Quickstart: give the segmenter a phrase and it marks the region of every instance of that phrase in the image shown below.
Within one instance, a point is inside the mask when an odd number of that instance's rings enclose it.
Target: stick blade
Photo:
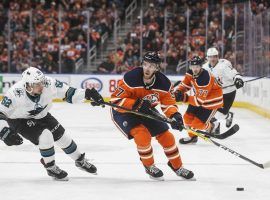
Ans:
[[[238,124],[236,124],[229,129],[223,133],[218,135],[213,136],[218,139],[226,139],[226,138],[231,136],[235,134],[235,133],[239,131],[240,128]]]
[[[270,161],[269,161],[265,163],[263,165],[264,168],[270,168]]]

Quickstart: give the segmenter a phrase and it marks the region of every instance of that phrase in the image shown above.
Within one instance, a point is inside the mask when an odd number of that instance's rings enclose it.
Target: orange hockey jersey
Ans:
[[[143,68],[139,67],[126,73],[121,81],[119,81],[118,86],[115,92],[111,96],[111,102],[124,107],[131,109],[137,99],[148,99],[151,103],[153,108],[154,107],[159,104],[161,104],[161,108],[164,113],[167,117],[171,117],[175,112],[178,112],[178,108],[176,104],[175,98],[172,92],[172,85],[170,81],[164,74],[160,72],[156,72],[155,76],[155,80],[153,84],[150,88],[146,89],[145,85],[143,81]],[[115,109],[116,111],[121,112],[126,112],[120,109]]]
[[[189,96],[188,99],[188,103],[194,106],[201,106],[209,110],[221,108],[223,105],[223,95],[222,88],[218,81],[217,81],[213,75],[204,69],[202,69],[202,71],[199,75],[198,77],[194,77],[191,69],[186,74],[184,78],[184,79],[179,86],[178,90],[185,92],[189,91],[192,88],[194,92],[194,96]]]

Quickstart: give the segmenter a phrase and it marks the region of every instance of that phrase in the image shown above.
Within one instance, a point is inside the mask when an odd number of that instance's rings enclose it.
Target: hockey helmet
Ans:
[[[158,53],[156,52],[147,52],[143,57],[143,61],[149,62],[151,63],[160,64],[161,62],[161,58],[160,58]]]
[[[218,50],[214,47],[210,48],[207,50],[207,57],[212,56],[218,56],[219,54]]]
[[[143,61],[144,62],[154,63],[156,67],[156,70],[159,71],[160,69],[160,65],[162,60],[161,59],[158,53],[156,52],[147,52],[143,57],[141,65],[143,65]]]
[[[38,69],[34,67],[30,67],[26,69],[22,74],[22,79],[25,85],[25,87],[28,86],[33,87],[35,85],[40,84],[44,85],[45,83],[45,75]]]
[[[195,65],[200,66],[202,66],[203,62],[204,64],[204,59],[202,59],[202,58],[198,56],[194,56],[189,62],[189,66]]]

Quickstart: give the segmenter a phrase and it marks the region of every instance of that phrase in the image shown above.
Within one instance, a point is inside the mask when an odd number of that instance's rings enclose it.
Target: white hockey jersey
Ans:
[[[222,87],[224,87],[235,84],[234,83],[234,78],[236,75],[240,75],[232,66],[231,62],[225,59],[219,59],[218,63],[214,66],[215,67],[210,66],[209,62],[206,62],[202,67],[212,73],[215,77],[222,85]],[[236,90],[236,88],[235,86],[231,86],[223,89],[223,94],[231,93],[232,92]]]
[[[15,84],[8,90],[3,99],[0,105],[0,112],[4,113],[7,117],[11,119],[15,119],[20,118],[27,119],[31,118],[38,119],[45,117],[52,106],[52,102],[54,98],[59,98],[63,99],[66,98],[69,103],[84,101],[85,91],[84,89],[77,89],[70,87],[64,83],[61,82],[55,79],[50,77],[46,77],[46,83],[40,96],[40,97],[33,100],[28,96],[24,87],[24,82],[20,81]]]

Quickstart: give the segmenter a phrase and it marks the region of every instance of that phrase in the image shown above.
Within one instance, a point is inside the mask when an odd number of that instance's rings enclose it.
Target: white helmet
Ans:
[[[25,85],[25,87],[28,86],[32,87],[36,84],[39,84],[40,83],[44,85],[45,81],[45,75],[38,69],[34,67],[30,67],[26,69],[22,74],[22,79]],[[29,92],[28,90],[27,92]]]
[[[214,47],[210,48],[207,50],[207,57],[212,56],[218,56],[219,54],[218,50]]]

